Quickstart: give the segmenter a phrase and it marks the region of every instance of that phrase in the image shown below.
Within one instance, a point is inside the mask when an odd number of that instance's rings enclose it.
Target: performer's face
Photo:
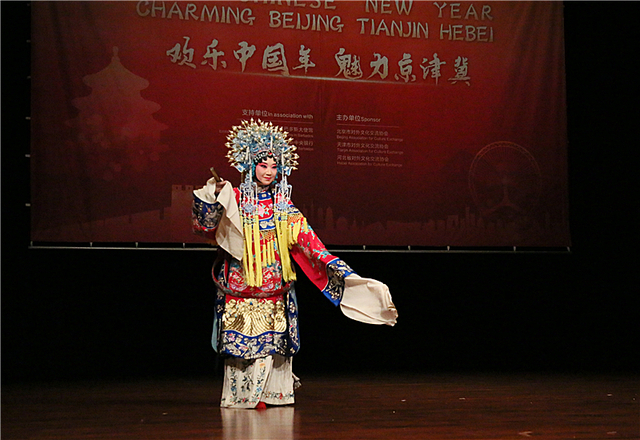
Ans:
[[[275,179],[277,175],[277,166],[275,162],[272,158],[267,158],[266,160],[261,162],[256,165],[256,178],[258,182],[261,186],[269,186]]]

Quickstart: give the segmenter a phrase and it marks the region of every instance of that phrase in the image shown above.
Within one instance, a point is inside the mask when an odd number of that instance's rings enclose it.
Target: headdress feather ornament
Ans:
[[[278,171],[287,176],[296,169],[298,164],[297,159],[296,146],[290,143],[294,140],[288,137],[288,133],[278,126],[274,126],[271,122],[256,121],[252,119],[248,121],[242,121],[241,125],[233,127],[228,136],[226,145],[229,150],[227,156],[231,165],[241,172],[251,172],[256,160],[271,155],[277,163]]]

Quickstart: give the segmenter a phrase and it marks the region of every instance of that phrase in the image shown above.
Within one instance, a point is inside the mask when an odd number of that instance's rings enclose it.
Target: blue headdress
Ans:
[[[251,119],[250,121],[243,120],[240,126],[234,126],[227,137],[228,141],[226,145],[229,150],[227,156],[232,166],[241,172],[252,175],[255,169],[256,162],[267,157],[272,157],[277,164],[279,173],[285,176],[290,175],[291,171],[297,169],[297,162],[298,156],[295,152],[296,146],[290,143],[293,141],[281,127],[275,126],[270,122],[255,121]]]

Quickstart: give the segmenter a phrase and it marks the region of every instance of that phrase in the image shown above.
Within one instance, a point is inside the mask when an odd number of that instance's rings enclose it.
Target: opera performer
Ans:
[[[242,173],[240,187],[236,188],[216,175],[207,181],[205,186],[194,191],[192,216],[194,232],[218,245],[218,257],[213,266],[212,275],[217,290],[212,340],[213,347],[224,360],[224,380],[220,407],[264,408],[268,405],[294,404],[294,389],[300,384],[292,369],[292,357],[299,351],[298,311],[294,283],[296,276],[293,260],[327,298],[349,318],[366,323],[396,325],[397,313],[387,286],[377,280],[360,277],[341,259],[329,253],[300,211],[291,202],[291,186],[286,179],[298,164],[293,141],[283,129],[270,123],[251,119],[233,127],[227,138],[228,158],[232,166]]]

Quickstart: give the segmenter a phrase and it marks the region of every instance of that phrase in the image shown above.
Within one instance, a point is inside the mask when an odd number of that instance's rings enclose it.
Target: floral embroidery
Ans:
[[[263,395],[263,399],[268,400],[266,399],[273,400],[278,400],[284,402],[288,402],[293,400],[295,396],[293,392],[288,393],[284,394],[285,393],[269,392],[265,392]]]
[[[247,336],[235,331],[231,331],[223,330],[222,339],[222,352],[237,357],[245,359],[256,359],[275,354],[285,355],[289,354],[287,336],[284,332],[270,332],[254,337]]]
[[[232,406],[242,404],[246,404],[253,405],[257,404],[263,394],[264,387],[267,376],[267,365],[263,360],[253,361],[245,361],[241,363],[239,368],[233,365],[229,367],[227,372],[229,381],[230,396],[223,396],[221,403],[222,406]],[[241,381],[240,387],[238,387],[239,376]]]
[[[288,326],[289,346],[289,355],[293,355],[299,351],[300,345],[298,317],[298,311],[295,290],[292,286],[287,296],[287,315],[289,327]]]
[[[196,198],[195,197],[193,205],[192,216],[195,226],[200,225],[200,229],[212,229],[217,227],[224,211],[223,207],[220,203],[208,204]]]
[[[343,260],[336,258],[328,263],[326,267],[327,277],[328,275],[328,281],[325,287],[322,291],[334,304],[339,304],[342,298],[345,283],[343,279],[354,272]]]

